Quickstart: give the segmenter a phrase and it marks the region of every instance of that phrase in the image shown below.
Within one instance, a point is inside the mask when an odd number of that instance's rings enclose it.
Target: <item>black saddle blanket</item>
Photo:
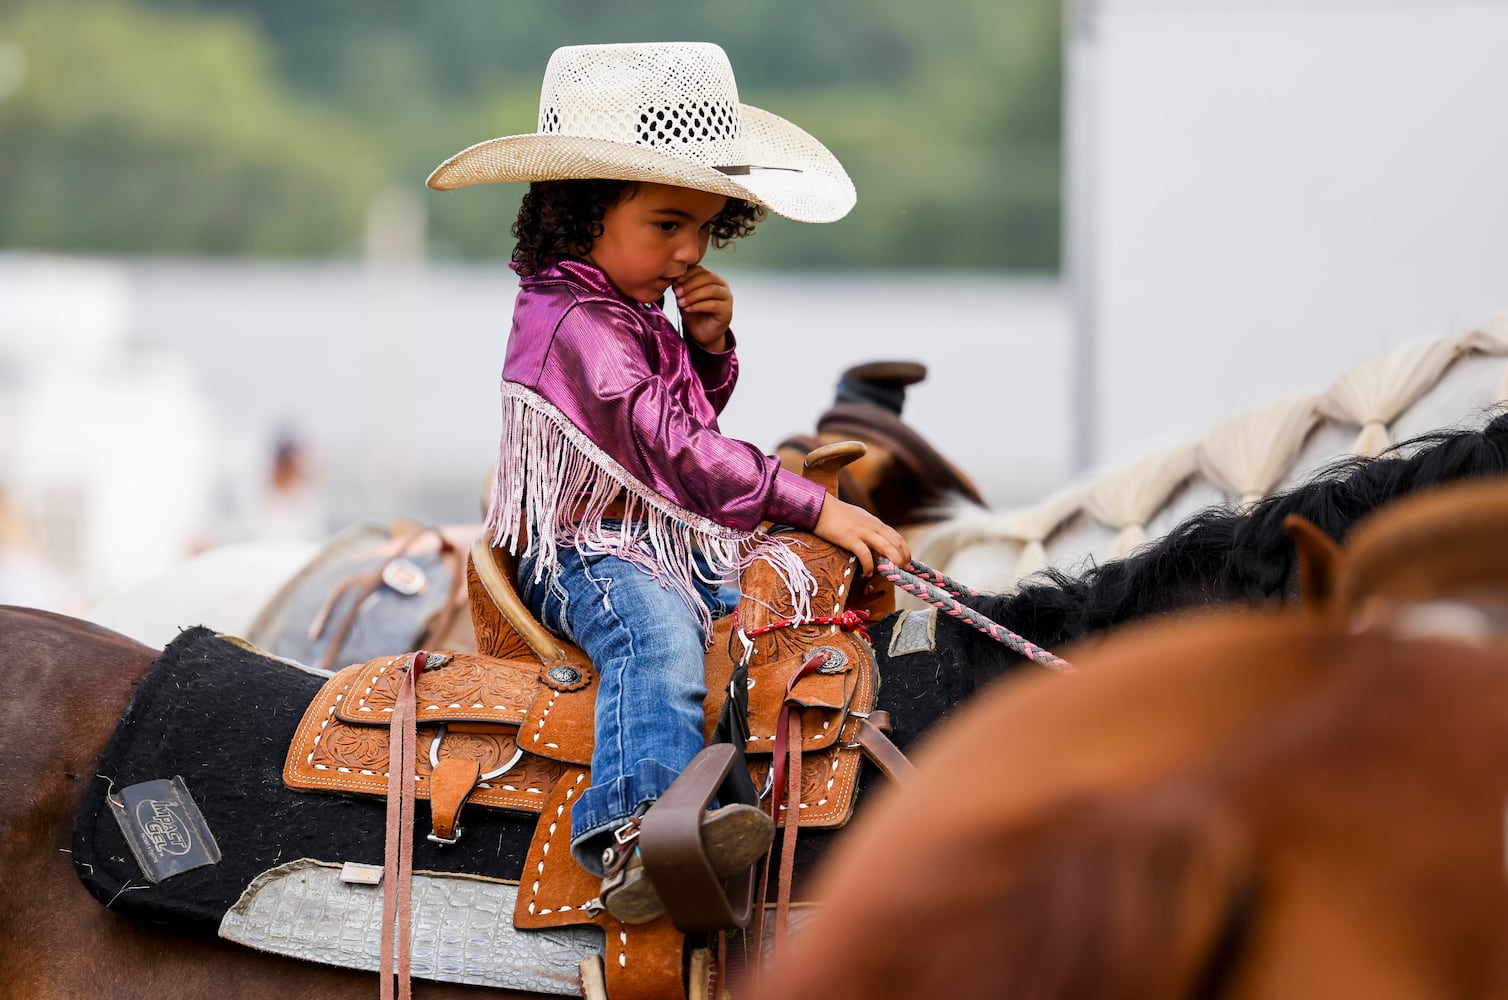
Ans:
[[[96,767],[75,824],[72,850],[75,869],[90,892],[110,909],[148,921],[215,933],[223,916],[257,875],[279,864],[303,858],[382,865],[385,836],[385,803],[379,799],[289,791],[282,782],[282,768],[294,731],[324,678],[235,644],[202,627],[183,631],[150,668]],[[220,860],[153,881],[147,879],[112,812],[110,797],[133,785],[181,779],[219,849]],[[491,809],[468,808],[460,843],[445,848],[424,839],[430,823],[427,802],[417,804],[413,869],[517,880],[538,818]],[[973,688],[969,673],[951,662],[948,670],[895,670],[881,689],[880,705],[896,715],[898,741],[903,746]],[[840,831],[810,830],[798,838],[795,895],[800,899],[818,860]],[[860,777],[859,816],[867,806],[864,792],[879,773],[866,763]],[[894,621],[885,621],[874,630],[876,648],[887,648]]]
[[[301,858],[382,865],[386,804],[376,799],[288,791],[282,782],[282,767],[293,732],[322,683],[320,677],[233,644],[202,627],[183,631],[149,670],[98,763],[74,827],[74,867],[91,893],[109,908],[140,919],[214,933],[224,913],[258,874],[276,865]],[[146,878],[109,805],[109,797],[134,784],[181,777],[219,849],[221,860],[151,882]],[[443,848],[418,836],[414,850],[414,869],[517,879],[536,820],[489,809],[470,809],[465,815],[465,834],[458,845]],[[428,807],[421,801],[416,811],[415,828],[428,831]]]

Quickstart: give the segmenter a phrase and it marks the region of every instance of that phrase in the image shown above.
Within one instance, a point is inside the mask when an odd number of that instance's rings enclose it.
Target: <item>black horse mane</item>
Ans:
[[[1476,429],[1435,431],[1398,443],[1374,458],[1351,457],[1330,463],[1298,487],[1262,498],[1240,512],[1221,506],[1211,506],[1187,518],[1168,533],[1128,557],[1095,565],[1078,576],[1050,568],[1014,593],[981,597],[970,601],[982,614],[1049,649],[1132,620],[1222,603],[1278,603],[1295,595],[1295,554],[1282,522],[1289,513],[1302,515],[1333,538],[1342,540],[1353,524],[1381,504],[1410,492],[1465,478],[1508,474],[1508,412],[1498,409],[1486,425]],[[992,641],[956,621],[939,615],[939,628],[946,619],[950,632],[965,631],[948,639],[971,644],[975,656],[988,656]],[[1014,654],[993,654],[1001,665],[1015,660]]]

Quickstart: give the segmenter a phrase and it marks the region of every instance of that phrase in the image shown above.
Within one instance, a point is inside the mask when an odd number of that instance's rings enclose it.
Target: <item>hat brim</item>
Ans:
[[[782,216],[801,222],[822,223],[840,220],[855,204],[856,194],[851,180],[835,157],[813,137],[789,121],[750,105],[742,105],[743,137],[749,163],[718,166],[747,167],[748,173],[731,174],[649,146],[549,133],[535,133],[495,138],[470,146],[441,163],[426,180],[428,188],[449,190],[478,184],[600,178],[660,183],[706,191],[757,203]]]

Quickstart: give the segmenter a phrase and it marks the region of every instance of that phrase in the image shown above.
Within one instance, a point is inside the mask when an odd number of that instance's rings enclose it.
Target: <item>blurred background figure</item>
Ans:
[[[276,440],[259,505],[252,517],[251,537],[260,540],[300,540],[315,541],[325,538],[330,531],[322,486],[313,467],[313,459],[299,435],[285,430]]]

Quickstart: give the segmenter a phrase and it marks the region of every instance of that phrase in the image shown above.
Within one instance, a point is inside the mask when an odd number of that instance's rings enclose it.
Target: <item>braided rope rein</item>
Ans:
[[[979,631],[1030,660],[1068,674],[1077,670],[1072,664],[1053,653],[1034,644],[961,602],[962,596],[979,597],[978,592],[915,560],[904,570],[882,557],[876,561],[876,570],[899,589],[931,605],[942,612],[966,622]]]

